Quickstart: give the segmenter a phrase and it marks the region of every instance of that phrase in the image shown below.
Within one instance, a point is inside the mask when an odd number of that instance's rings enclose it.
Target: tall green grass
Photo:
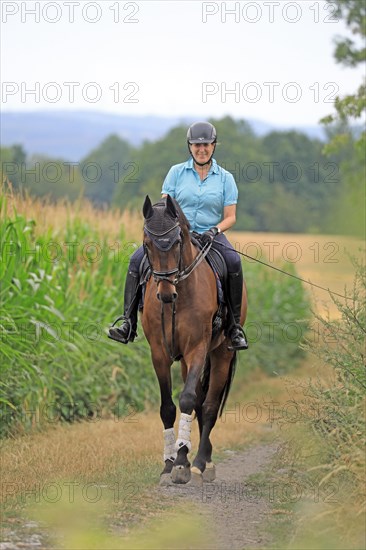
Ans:
[[[0,199],[1,288],[0,293],[1,309],[0,322],[1,346],[0,350],[1,372],[0,397],[1,435],[62,420],[71,421],[81,418],[94,419],[106,414],[127,415],[132,409],[139,410],[158,400],[158,387],[150,359],[149,349],[140,329],[140,338],[131,346],[122,346],[108,339],[106,333],[112,319],[121,312],[124,280],[132,247],[122,229],[117,243],[110,243],[81,215],[57,229],[45,229],[39,234],[35,220],[18,213],[14,207],[10,212],[5,193]],[[249,315],[248,320],[250,348],[245,357],[247,368],[259,367],[269,372],[285,371],[294,366],[301,353],[299,342],[305,332],[301,321],[307,314],[307,300],[300,283],[274,275],[261,265],[243,265],[249,291]]]
[[[247,337],[251,343],[250,350],[247,354],[240,354],[240,358],[252,369],[257,368],[270,375],[281,375],[298,366],[300,361],[304,356],[304,352],[299,343],[304,340],[309,328],[310,308],[310,302],[307,292],[300,281],[273,270],[263,265],[244,262],[243,267],[248,293],[248,314],[246,324]],[[288,263],[282,266],[283,270],[293,275],[297,274],[293,264]]]
[[[6,433],[9,427],[19,423],[26,427],[55,421],[59,418],[70,420],[80,417],[94,418],[106,413],[127,414],[131,407],[141,410],[147,401],[155,400],[157,395],[153,370],[147,367],[147,347],[142,338],[133,349],[116,345],[106,337],[106,331],[112,319],[121,309],[123,282],[127,266],[126,257],[100,237],[92,227],[80,219],[60,231],[49,231],[36,238],[35,231],[36,222],[14,213],[7,217],[6,197],[1,198],[1,261],[0,268],[1,290],[1,396],[2,430]]]

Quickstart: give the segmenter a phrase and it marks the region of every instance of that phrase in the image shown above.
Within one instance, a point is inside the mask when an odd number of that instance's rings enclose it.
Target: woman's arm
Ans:
[[[223,212],[223,217],[222,221],[216,226],[220,229],[221,232],[227,231],[226,230],[231,228],[236,222],[236,204],[232,204],[234,205],[225,206]]]

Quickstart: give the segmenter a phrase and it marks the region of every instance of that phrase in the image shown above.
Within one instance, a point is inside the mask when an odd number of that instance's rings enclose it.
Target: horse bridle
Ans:
[[[165,271],[156,271],[151,264],[146,246],[144,245],[145,252],[148,260],[150,269],[156,283],[158,284],[163,281],[167,281],[175,287],[183,280],[186,279],[203,260],[211,248],[212,243],[206,244],[200,251],[188,267],[182,269],[182,231],[180,228],[179,238],[172,242],[170,247],[165,250],[168,251],[178,240],[180,245],[180,250],[178,264],[176,268]],[[178,220],[172,227],[161,233],[155,232],[148,228],[145,223],[144,230],[145,232],[156,237],[162,237],[168,234],[175,229],[180,226]],[[173,280],[169,278],[177,273],[177,275]]]
[[[182,269],[182,245],[183,247],[182,232],[178,220],[172,227],[160,233],[152,231],[145,223],[144,229],[145,233],[154,237],[159,238],[163,237],[178,227],[180,228],[179,235],[177,239],[173,241],[165,251],[170,250],[175,243],[179,240],[180,247],[179,258],[177,267],[173,269],[165,271],[156,271],[151,264],[147,248],[144,243],[144,247],[147,259],[153,278],[157,285],[163,281],[167,281],[175,287],[183,280],[187,278],[202,261],[208,253],[213,243],[207,243],[200,251],[188,267]],[[175,329],[176,307],[174,299],[172,302],[172,337],[171,348],[168,343],[166,336],[165,325],[164,302],[161,300],[161,321],[164,344],[171,360],[174,361],[175,357],[174,351],[175,347]],[[172,280],[170,277],[175,274],[177,276]]]
[[[151,273],[156,283],[158,284],[163,281],[166,281],[170,283],[175,287],[178,283],[177,278],[173,280],[169,278],[177,273],[179,274],[180,270],[181,263],[182,257],[182,240],[181,235],[182,233],[180,229],[178,239],[171,242],[169,248],[164,249],[167,251],[171,249],[174,244],[178,241],[180,242],[180,249],[178,265],[176,268],[170,270],[164,271],[158,271],[154,270],[151,264],[147,248],[144,244],[144,246],[146,255],[148,260]],[[167,235],[180,226],[178,220],[172,227],[162,232],[155,232],[148,228],[145,223],[144,229],[145,233],[152,236],[156,238],[161,238]],[[153,238],[152,241],[156,244],[156,239]]]

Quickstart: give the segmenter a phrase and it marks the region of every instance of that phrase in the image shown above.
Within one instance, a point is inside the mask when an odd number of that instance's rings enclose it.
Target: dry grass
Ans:
[[[141,241],[143,220],[142,215],[137,212],[124,211],[122,214],[118,209],[107,209],[105,210],[97,209],[88,201],[84,199],[71,203],[66,200],[53,203],[45,199],[42,200],[37,198],[28,196],[22,197],[16,194],[8,193],[8,201],[7,202],[9,215],[15,208],[19,214],[23,215],[28,219],[33,219],[37,222],[35,230],[37,235],[52,230],[59,231],[66,227],[67,223],[79,219],[87,223],[101,234],[102,237],[109,236],[111,239],[119,237],[121,225],[123,227],[127,238],[130,240]]]
[[[6,441],[2,449],[2,482],[4,487],[11,487],[7,484],[16,484],[16,489],[10,493],[20,493],[45,484],[65,480],[81,480],[85,483],[98,483],[103,480],[111,480],[120,472],[127,474],[136,469],[142,470],[151,466],[162,464],[162,450],[163,446],[162,427],[159,415],[155,412],[136,415],[134,423],[124,423],[123,421],[103,420],[93,424],[82,423],[69,426],[58,426],[45,432]],[[263,424],[247,424],[243,422],[235,422],[233,415],[228,415],[225,422],[218,422],[214,435],[215,445],[222,449],[236,447],[250,442],[263,429]],[[192,438],[193,448],[197,450],[198,430],[195,424]]]

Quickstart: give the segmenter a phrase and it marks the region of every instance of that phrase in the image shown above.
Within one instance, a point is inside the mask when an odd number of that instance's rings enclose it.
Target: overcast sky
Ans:
[[[349,34],[344,24],[331,19],[334,6],[322,1],[253,1],[237,2],[163,1],[60,1],[20,2],[2,0],[1,5],[1,73],[2,83],[1,106],[3,110],[79,109],[114,112],[120,114],[213,117],[229,114],[239,118],[254,118],[275,124],[317,124],[321,117],[333,111],[332,102],[335,96],[355,91],[361,81],[362,69],[346,69],[336,64],[333,57],[335,36]]]

